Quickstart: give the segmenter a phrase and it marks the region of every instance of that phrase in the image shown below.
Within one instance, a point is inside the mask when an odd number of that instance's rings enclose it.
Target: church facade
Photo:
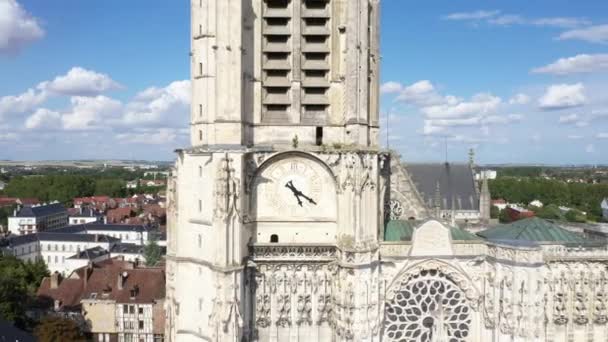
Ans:
[[[608,338],[606,248],[546,222],[533,219],[518,226],[494,228],[475,235],[457,226],[454,210],[483,212],[476,219],[482,223],[488,211],[480,209],[490,201],[479,194],[459,198],[446,191],[422,192],[399,158],[379,148],[379,0],[192,0],[192,80],[191,147],[177,151],[177,160],[169,182],[166,321],[167,341],[594,341]],[[515,229],[527,234],[510,235]]]

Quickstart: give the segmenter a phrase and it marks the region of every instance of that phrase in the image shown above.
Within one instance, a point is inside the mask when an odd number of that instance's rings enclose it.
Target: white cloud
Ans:
[[[40,108],[26,120],[25,125],[26,129],[44,129],[46,130],[59,128],[61,125],[61,115],[60,113],[43,108]]]
[[[584,86],[581,82],[576,84],[559,84],[548,87],[544,95],[540,98],[539,103],[540,108],[546,110],[556,110],[561,109],[581,106],[586,103],[586,97],[584,93]]]
[[[157,130],[141,132],[136,132],[125,134],[117,134],[116,139],[123,143],[134,144],[161,145],[171,143],[175,141],[179,133],[176,130],[163,128]]]
[[[573,140],[579,140],[584,138],[583,136],[579,135],[568,135],[567,138]]]
[[[498,17],[489,19],[488,22],[491,24],[497,25],[506,26],[517,24],[525,24],[526,21],[522,16],[518,15],[503,15]]]
[[[429,118],[437,119],[446,118],[455,118],[464,117],[470,115],[487,115],[495,112],[502,101],[499,97],[494,96],[491,94],[481,93],[476,95],[469,101],[463,101],[453,98],[449,100],[445,104],[429,106],[422,109],[422,112],[426,114]]]
[[[565,75],[577,73],[586,73],[604,71],[608,71],[608,54],[595,54],[591,55],[585,54],[580,54],[576,56],[567,58],[562,58],[553,63],[543,67],[536,68],[531,71],[534,73],[540,73],[560,75]]]
[[[16,0],[0,0],[0,53],[16,53],[26,45],[43,37],[45,33],[39,24],[37,19],[33,17],[24,10]]]
[[[14,141],[18,139],[18,135],[15,133],[4,133],[0,132],[0,142],[5,141]]]
[[[570,30],[563,33],[557,39],[564,40],[581,40],[593,43],[608,43],[608,23],[603,25],[599,25],[578,29]]]
[[[579,114],[571,114],[567,115],[564,115],[560,116],[559,121],[559,123],[573,123],[579,121],[580,119],[578,115]]]
[[[593,153],[595,152],[595,148],[593,144],[588,144],[585,149],[586,152],[589,153]]]
[[[153,125],[180,124],[180,120],[175,119],[180,117],[187,118],[190,110],[191,96],[191,88],[190,81],[185,80],[183,81],[176,81],[163,88],[150,88],[143,91],[136,96],[134,100],[128,105],[123,120],[123,124],[128,125]]]
[[[28,89],[27,91],[19,95],[15,96],[5,96],[0,98],[0,120],[4,114],[9,113],[23,113],[31,110],[42,103],[47,100],[48,96],[47,92],[42,92],[32,89]]]
[[[517,14],[503,14],[497,10],[492,11],[478,10],[480,11],[454,13],[443,17],[443,19],[450,20],[467,21],[471,21],[475,22],[482,21],[486,22],[487,24],[503,26],[520,25],[526,25],[542,27],[554,27],[558,28],[571,29],[583,26],[591,25],[590,21],[584,18],[568,17],[552,17],[530,18]]]
[[[95,96],[110,90],[120,89],[122,86],[110,78],[108,75],[89,70],[79,67],[74,67],[65,75],[56,77],[53,81],[43,82],[38,85],[39,89],[62,95],[75,96]]]
[[[5,113],[23,113],[32,111],[37,107],[49,99],[54,96],[96,96],[106,91],[117,89],[122,87],[107,75],[88,70],[78,67],[73,67],[67,74],[56,77],[54,80],[41,82],[34,88],[29,89],[20,95],[0,97],[0,120]]]
[[[380,90],[381,94],[389,94],[398,93],[403,90],[402,89],[402,85],[400,83],[391,81],[383,84],[381,86]]]
[[[608,133],[604,132],[597,134],[597,138],[600,139],[608,139]]]
[[[72,107],[69,112],[63,114],[61,118],[64,130],[84,130],[101,129],[105,128],[111,124],[113,120],[117,120],[121,116],[122,104],[118,101],[114,100],[104,96],[99,96],[95,97],[72,97],[71,100]]]
[[[481,120],[481,123],[485,125],[498,124],[507,124],[517,122],[519,122],[523,120],[523,115],[519,114],[509,114],[511,115],[503,116],[495,115],[486,117]]]
[[[548,18],[542,18],[531,20],[530,23],[537,26],[544,26],[562,28],[573,28],[590,25],[592,23],[588,20],[583,18],[561,17],[550,17]]]
[[[514,95],[509,101],[509,104],[514,105],[523,105],[528,104],[531,100],[529,96],[525,94],[521,93]]]
[[[440,104],[446,102],[444,98],[436,92],[434,85],[428,80],[423,80],[415,83],[411,85],[406,87],[402,86],[402,90],[400,91],[399,95],[396,100],[404,102],[410,104],[418,106],[427,106]]]
[[[465,12],[453,13],[445,16],[444,19],[451,20],[479,20],[486,19],[494,17],[501,12],[497,10],[486,11],[488,10],[479,10],[472,12]]]

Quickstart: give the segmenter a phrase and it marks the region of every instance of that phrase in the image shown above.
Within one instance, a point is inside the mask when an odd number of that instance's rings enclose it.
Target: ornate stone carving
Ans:
[[[298,317],[296,321],[297,325],[312,325],[312,312],[311,295],[307,294],[298,295],[297,307]]]
[[[215,201],[214,216],[219,219],[229,219],[236,215],[240,215],[239,201],[240,181],[236,174],[233,164],[233,160],[227,153],[224,158],[221,159],[215,183]]]
[[[282,327],[291,326],[292,323],[291,318],[291,298],[289,294],[279,294],[277,297],[277,306],[278,308],[276,325]]]
[[[389,341],[403,341],[407,342],[430,341],[444,341],[465,342],[471,332],[472,312],[465,295],[460,288],[445,275],[436,270],[422,271],[422,272],[405,283],[398,289],[393,300],[387,303],[385,330],[385,338]]]
[[[403,215],[404,211],[403,207],[400,201],[398,200],[391,199],[387,204],[386,208],[385,210],[389,220],[399,220],[403,219]]]

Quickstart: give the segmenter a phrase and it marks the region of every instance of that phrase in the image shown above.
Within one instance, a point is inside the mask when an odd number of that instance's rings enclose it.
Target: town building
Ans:
[[[165,313],[163,308],[165,293],[165,274],[162,268],[142,268],[137,264],[117,258],[113,258],[87,264],[75,270],[66,278],[56,273],[44,278],[38,290],[38,295],[41,301],[50,303],[54,311],[79,315],[82,321],[86,322],[86,331],[92,341],[113,342],[141,341],[146,342],[163,342]]]
[[[599,341],[608,339],[608,271],[608,246],[534,217],[472,233],[466,229],[467,212],[483,222],[482,205],[490,205],[489,191],[476,189],[471,165],[413,166],[379,147],[379,0],[283,0],[242,1],[210,0],[192,1],[191,74],[192,87],[191,146],[177,151],[177,160],[168,181],[167,232],[166,341],[198,341],[441,341],[466,342],[499,341]],[[456,220],[456,211],[463,211],[462,220]]]
[[[7,184],[6,182],[0,180],[0,191],[4,190]]]
[[[602,201],[601,206],[604,220],[608,220],[608,198],[607,198]]]
[[[535,214],[534,212],[525,208],[518,206],[514,205],[510,205],[505,209],[510,220],[513,221],[519,220],[521,219],[533,217]]]
[[[88,234],[89,235],[100,235],[109,236],[118,239],[121,243],[125,243],[139,245],[141,246],[146,244],[150,238],[150,231],[148,227],[144,225],[114,224],[106,224],[96,222],[92,223],[70,226],[68,226],[53,230],[54,233]]]
[[[91,223],[105,223],[106,219],[104,214],[100,212],[95,209],[82,206],[78,208],[68,208],[69,218],[69,225],[75,225]]]
[[[8,218],[8,229],[11,234],[18,235],[26,235],[62,227],[68,224],[68,212],[62,204],[55,202],[56,203],[28,206],[24,206],[16,210],[13,216]]]

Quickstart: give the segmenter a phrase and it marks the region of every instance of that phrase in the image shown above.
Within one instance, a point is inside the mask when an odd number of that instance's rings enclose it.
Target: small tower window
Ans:
[[[199,130],[199,141],[201,141],[202,143],[203,138],[203,134],[202,130]]]
[[[277,243],[279,242],[279,238],[277,234],[272,234],[270,238],[270,242],[273,243]]]
[[[317,146],[321,146],[323,143],[323,127],[316,127],[316,144]]]
[[[198,209],[200,213],[202,210],[202,201],[200,200],[198,200]]]
[[[203,113],[203,105],[201,104],[199,104],[199,116],[202,117]]]
[[[201,248],[202,246],[202,238],[200,234],[198,236],[198,247]]]
[[[203,175],[203,167],[201,166],[199,166],[199,177],[202,177]]]
[[[199,75],[202,76],[203,74],[203,63],[201,63],[203,62],[199,63]]]

